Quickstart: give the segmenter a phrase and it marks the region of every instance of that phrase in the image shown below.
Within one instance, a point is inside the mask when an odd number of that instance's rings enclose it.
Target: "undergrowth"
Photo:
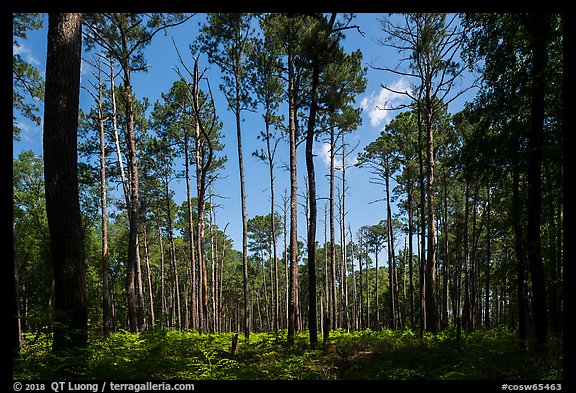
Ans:
[[[231,354],[232,333],[206,334],[165,330],[157,330],[135,334],[123,330],[106,337],[94,336],[86,349],[57,353],[51,352],[51,335],[25,335],[20,355],[14,362],[13,378],[20,380],[80,379],[111,380],[300,380],[365,380],[372,379],[395,380],[557,380],[563,379],[562,360],[562,341],[550,340],[548,356],[537,356],[528,350],[520,352],[515,332],[501,328],[464,334],[459,343],[453,329],[422,337],[410,330],[355,331],[347,332],[341,329],[332,331],[327,342],[320,341],[317,349],[310,349],[307,333],[297,333],[294,345],[288,346],[286,342],[286,332],[251,333],[248,340],[240,333],[236,352]]]

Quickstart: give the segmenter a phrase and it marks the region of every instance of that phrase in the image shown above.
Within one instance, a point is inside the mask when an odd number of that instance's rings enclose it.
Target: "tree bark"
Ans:
[[[376,236],[375,255],[375,310],[376,308],[375,317],[375,330],[381,330],[380,315],[379,292],[379,282],[378,278],[379,274],[379,263],[378,256],[380,251],[378,243],[378,239]],[[392,276],[389,274],[390,278]]]
[[[160,224],[159,212],[157,212],[156,215],[158,221],[157,222],[159,240],[160,254],[160,272],[161,288],[160,292],[161,298],[161,326],[162,328],[166,327],[167,304],[166,300],[165,281],[165,260],[164,255],[163,236]]]
[[[413,221],[412,198],[412,180],[408,179],[407,199],[408,211],[408,251],[409,255],[408,257],[409,279],[410,305],[410,326],[412,329],[416,327],[415,314],[415,294],[413,268],[413,247],[412,243],[413,233]]]
[[[150,325],[154,330],[155,326],[155,318],[154,301],[152,283],[152,276],[149,259],[148,243],[148,239],[146,225],[143,225],[143,235],[145,256],[147,273],[147,278],[148,290],[150,313]]]
[[[138,303],[137,311],[137,315],[138,327],[139,331],[144,330],[144,291],[142,277],[141,261],[140,252],[139,236],[137,236],[136,257],[136,261],[135,282],[137,293],[137,305]]]
[[[335,330],[338,326],[338,313],[336,279],[336,263],[335,240],[335,225],[334,221],[335,219],[334,206],[335,200],[334,195],[335,143],[334,126],[330,126],[330,162],[329,185],[330,189],[329,194],[329,219],[330,241],[330,273],[331,277],[330,282],[331,283],[330,292],[332,301],[330,307],[331,328]]]
[[[363,311],[364,306],[363,305],[364,301],[363,296],[363,285],[362,262],[362,237],[360,234],[359,239],[359,249],[358,253],[359,271],[359,315],[360,319],[359,323],[360,329],[365,329],[366,326],[364,322],[365,322]]]
[[[442,300],[443,304],[442,311],[443,309],[442,320],[442,328],[447,328],[449,325],[449,298],[450,276],[451,271],[450,266],[449,252],[450,252],[449,246],[448,229],[448,194],[446,174],[445,170],[443,174],[444,204],[444,249],[445,255],[443,263],[444,277],[443,299]]]
[[[435,333],[438,327],[435,290],[436,260],[437,253],[435,219],[434,192],[435,173],[434,144],[434,136],[431,112],[431,98],[428,96],[427,101],[427,147],[428,171],[427,194],[428,236],[427,245],[428,243],[427,253],[427,264],[425,276],[426,278],[426,330]]]
[[[526,349],[527,328],[526,323],[526,306],[525,273],[525,256],[523,242],[523,233],[521,223],[521,206],[519,185],[520,179],[519,156],[518,150],[521,146],[516,146],[513,164],[513,177],[511,210],[512,224],[514,231],[514,245],[517,263],[516,264],[516,285],[518,309],[518,331],[521,351]]]
[[[128,319],[130,331],[135,332],[139,331],[138,320],[138,311],[136,287],[135,283],[138,258],[138,250],[139,190],[138,170],[136,142],[134,125],[135,121],[133,107],[133,99],[131,81],[131,70],[128,57],[128,49],[126,37],[122,35],[122,47],[125,57],[122,62],[124,88],[125,88],[124,96],[126,124],[126,133],[128,160],[129,186],[130,197],[128,206],[129,228],[128,259],[126,270],[126,286],[128,315]]]
[[[244,314],[245,319],[244,330],[245,337],[249,339],[251,321],[250,310],[249,286],[248,265],[248,253],[247,224],[246,201],[243,160],[242,151],[242,138],[241,127],[240,108],[236,108],[235,112],[236,118],[237,141],[238,155],[238,162],[240,178],[241,199],[242,223],[243,232],[242,237],[243,272],[244,300],[245,303]],[[236,76],[236,90],[237,94],[236,99],[239,106],[239,92],[239,85],[238,76]]]
[[[421,338],[426,330],[426,324],[427,320],[426,315],[426,281],[425,277],[426,271],[426,260],[425,256],[426,250],[425,232],[426,234],[425,196],[424,162],[422,153],[423,147],[423,135],[421,116],[421,105],[419,99],[417,111],[418,135],[418,156],[419,166],[420,212],[420,262],[419,266],[420,296],[420,327],[419,331]]]
[[[53,270],[55,302],[53,351],[63,350],[87,346],[87,324],[88,314],[85,273],[86,269],[81,220],[77,172],[77,137],[82,37],[81,32],[81,13],[50,13],[49,18],[46,69],[44,126],[43,138],[46,208],[50,238],[50,250]]]
[[[103,314],[102,331],[105,336],[108,335],[111,329],[110,324],[110,311],[109,288],[109,261],[108,238],[107,198],[106,158],[106,148],[104,118],[102,108],[102,103],[103,99],[102,94],[101,65],[101,59],[99,59],[98,68],[98,95],[97,104],[99,128],[100,152],[100,186],[102,238],[102,249],[101,253],[102,267],[102,310]]]
[[[530,113],[530,125],[528,137],[528,198],[527,202],[528,212],[527,238],[528,244],[527,252],[532,284],[532,300],[533,320],[536,339],[536,351],[540,353],[546,352],[548,329],[546,290],[544,270],[541,252],[541,237],[542,157],[543,153],[546,81],[545,71],[548,62],[546,48],[550,28],[549,15],[530,14],[522,19],[530,37],[530,48],[532,52],[532,60],[531,77],[532,87]]]
[[[462,311],[465,329],[471,329],[471,311],[470,276],[470,251],[468,230],[469,222],[469,187],[466,183],[465,198],[465,215],[463,231],[464,231],[464,237],[463,241],[465,269],[464,278],[465,279],[464,286],[464,292],[463,311]]]
[[[308,287],[309,291],[308,318],[308,323],[311,349],[315,349],[318,341],[317,336],[317,320],[316,297],[316,266],[315,262],[316,236],[317,208],[315,175],[313,153],[313,145],[315,133],[315,127],[317,108],[317,93],[319,81],[320,69],[315,61],[313,69],[310,111],[307,131],[306,136],[306,162],[308,182],[309,204],[309,214],[307,239],[308,255]]]
[[[484,326],[486,329],[490,328],[490,301],[489,303],[490,295],[490,272],[491,264],[490,266],[491,254],[491,205],[490,190],[491,192],[490,184],[489,171],[487,171],[486,189],[487,193],[487,226],[486,243],[487,251],[486,264],[485,279],[486,287],[485,285],[484,322]]]
[[[206,178],[201,155],[204,144],[201,139],[199,123],[197,121],[196,130],[196,165],[197,197],[197,250],[199,274],[200,323],[200,329],[208,330],[208,301],[207,274],[206,258],[204,248],[205,226],[205,202]],[[243,213],[243,219],[246,219]]]
[[[275,148],[272,150],[271,143],[271,139],[269,113],[265,117],[265,124],[266,140],[268,164],[270,180],[271,208],[270,206],[272,245],[274,279],[273,284],[274,312],[274,329],[277,333],[279,326],[279,287],[278,266],[277,243],[277,234],[275,208],[274,172],[274,156]]]
[[[12,341],[13,339],[12,348],[13,359],[19,357],[22,335],[20,316],[20,289],[18,269],[16,254],[16,246],[15,225],[13,225],[13,258],[11,258],[13,275],[12,317]]]
[[[170,260],[173,271],[173,282],[175,290],[174,296],[176,317],[177,326],[180,330],[182,328],[181,309],[181,305],[178,267],[176,255],[176,251],[174,239],[173,224],[172,226],[171,200],[169,196],[169,186],[168,179],[167,176],[164,180],[164,184],[166,196],[166,208],[168,228],[168,234],[170,242]]]
[[[298,283],[298,251],[297,228],[297,150],[296,152],[297,142],[296,121],[294,67],[293,53],[288,53],[288,85],[289,117],[290,171],[290,257],[289,280],[288,323],[287,340],[290,346],[294,344],[296,324]]]
[[[346,214],[345,205],[346,197],[345,199],[346,191],[346,165],[345,161],[346,157],[345,148],[346,144],[344,139],[345,135],[345,131],[342,131],[342,191],[341,214],[341,226],[342,260],[342,276],[343,298],[343,307],[344,321],[347,332],[350,330],[350,318],[348,296],[348,281],[347,277],[348,275],[346,234],[345,222]]]
[[[391,328],[396,330],[396,321],[395,316],[398,306],[396,301],[397,293],[397,289],[395,285],[396,271],[396,267],[394,251],[394,246],[392,224],[392,217],[390,201],[389,180],[390,175],[389,168],[388,155],[386,155],[385,182],[386,199],[387,219],[387,223],[388,257],[390,290],[391,312],[390,314]]]
[[[191,318],[190,325],[194,328],[198,328],[198,309],[197,284],[196,280],[197,276],[196,269],[197,265],[196,250],[196,244],[194,239],[194,235],[191,194],[190,177],[189,139],[188,130],[184,130],[184,159],[187,199],[187,223],[190,260],[190,274],[191,288],[190,292],[191,296]]]

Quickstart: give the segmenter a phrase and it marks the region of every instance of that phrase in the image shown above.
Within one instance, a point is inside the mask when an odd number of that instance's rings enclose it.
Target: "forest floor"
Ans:
[[[331,331],[329,341],[323,345],[321,336],[318,350],[310,350],[307,333],[297,334],[294,346],[286,345],[286,332],[251,333],[248,341],[240,333],[235,354],[230,353],[234,333],[208,334],[163,330],[158,330],[136,334],[120,331],[105,338],[99,336],[91,337],[89,347],[73,353],[54,353],[50,350],[51,338],[44,335],[26,335],[20,355],[14,362],[13,375],[14,380],[235,380],[509,380],[563,380],[563,346],[560,340],[551,338],[547,356],[537,356],[530,351],[520,352],[515,332],[507,329],[500,328],[463,334],[459,346],[453,329],[434,334],[426,334],[423,339],[410,330],[357,331],[348,333],[341,330]]]

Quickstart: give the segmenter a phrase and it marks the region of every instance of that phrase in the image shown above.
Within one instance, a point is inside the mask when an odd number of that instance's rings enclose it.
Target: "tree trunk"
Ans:
[[[363,305],[364,301],[363,296],[363,285],[362,262],[362,235],[359,238],[359,251],[358,255],[359,269],[359,307],[360,325],[360,329],[366,329],[364,314],[363,313]]]
[[[379,273],[379,266],[378,253],[379,255],[378,239],[376,239],[375,254],[375,310],[376,308],[375,317],[375,330],[381,330],[380,316],[379,293],[379,279],[378,281]],[[391,277],[391,274],[388,275]]]
[[[328,339],[329,331],[331,327],[330,314],[331,296],[328,261],[329,261],[327,226],[328,226],[328,204],[325,204],[324,207],[324,285],[325,305],[325,309],[322,313],[323,322],[322,323],[324,342]],[[327,332],[325,327],[329,330]]]
[[[476,255],[477,253],[477,244],[476,239],[481,230],[477,230],[478,190],[479,189],[475,188],[472,210],[472,240],[470,256],[470,329],[473,330],[478,326],[478,309],[477,305],[478,295],[478,271]]]
[[[154,329],[156,324],[155,318],[154,301],[152,283],[152,277],[149,259],[148,239],[146,225],[143,225],[143,235],[145,256],[147,275],[148,292],[150,312],[150,324],[152,329]]]
[[[437,248],[436,241],[435,214],[434,197],[435,168],[434,149],[434,135],[431,114],[431,100],[429,97],[427,100],[427,148],[428,170],[427,195],[428,221],[427,259],[426,278],[426,330],[435,333],[438,327],[438,322],[436,305],[435,284]]]
[[[108,238],[107,198],[106,160],[106,148],[104,118],[102,111],[102,97],[101,66],[101,59],[99,59],[98,74],[98,97],[97,104],[99,127],[100,151],[100,197],[101,201],[102,249],[101,253],[102,267],[102,309],[103,315],[102,332],[106,336],[110,333],[110,311],[109,288],[109,261]]]
[[[141,259],[140,255],[139,236],[137,236],[137,254],[135,278],[136,280],[135,284],[137,289],[137,300],[138,304],[137,313],[138,327],[139,331],[144,330],[144,291],[142,279]]]
[[[465,329],[471,329],[471,315],[470,308],[471,310],[470,302],[471,304],[470,283],[470,251],[468,230],[469,222],[469,187],[466,183],[465,190],[465,215],[463,231],[464,231],[464,238],[463,242],[465,267],[464,280],[465,278],[464,287],[464,294],[463,311],[462,311],[464,322]]]
[[[190,179],[190,169],[189,165],[190,161],[189,152],[189,138],[188,131],[184,130],[184,158],[187,198],[187,223],[190,260],[190,274],[191,288],[190,292],[191,296],[191,318],[190,325],[194,328],[198,328],[198,300],[196,288],[198,287],[196,280],[197,276],[196,269],[197,265],[196,252],[196,244],[194,238],[193,220]]]
[[[370,319],[371,321],[370,314],[370,294],[369,277],[369,273],[368,246],[365,241],[364,247],[365,245],[366,255],[365,277],[366,279],[366,326],[367,328],[371,328]]]
[[[396,298],[397,291],[395,286],[396,268],[395,263],[394,246],[392,224],[392,217],[390,201],[389,180],[390,175],[389,172],[389,167],[388,156],[386,156],[385,181],[386,203],[387,212],[388,254],[389,276],[390,288],[389,286],[391,304],[390,313],[391,328],[396,330],[396,321],[395,317],[397,306]]]
[[[426,260],[425,256],[426,252],[426,244],[425,235],[426,231],[425,208],[425,189],[424,168],[423,153],[422,155],[423,145],[422,137],[423,132],[422,127],[420,101],[418,101],[417,117],[418,127],[418,154],[419,166],[420,200],[420,256],[419,272],[420,290],[420,330],[419,328],[420,337],[423,337],[424,331],[426,331],[426,324],[427,320],[426,313],[426,281],[425,277],[426,273]]]
[[[293,56],[290,52],[288,55],[288,90],[289,112],[290,175],[290,254],[289,287],[288,322],[287,340],[290,346],[294,344],[294,337],[296,325],[298,273],[298,252],[297,229],[297,153],[296,149],[297,143],[295,102],[294,71]]]
[[[285,188],[283,198],[283,234],[284,256],[284,273],[285,279],[284,308],[283,306],[284,314],[284,321],[283,325],[288,329],[289,312],[289,298],[290,294],[289,285],[289,259],[288,242],[287,223],[288,203],[287,190]]]
[[[125,103],[126,131],[128,159],[129,184],[130,198],[128,207],[129,229],[128,260],[126,270],[126,278],[128,317],[130,331],[134,332],[138,332],[138,311],[136,287],[135,285],[138,254],[138,249],[137,245],[138,241],[139,189],[136,141],[134,125],[135,121],[133,107],[133,100],[130,71],[131,71],[128,59],[126,58],[121,65],[124,72],[123,79],[125,89],[124,98]],[[128,53],[127,43],[124,36],[122,42],[123,53]]]
[[[13,279],[12,316],[12,341],[13,339],[12,348],[13,359],[19,357],[22,335],[20,316],[20,287],[18,269],[16,254],[16,247],[15,224],[13,224],[13,258],[11,258],[13,275]]]
[[[115,73],[114,69],[113,58],[111,54],[110,55],[109,63],[110,67],[110,91],[112,106],[112,111],[111,116],[113,125],[113,129],[115,141],[116,152],[120,173],[125,202],[127,209],[130,204],[130,193],[128,188],[128,184],[125,173],[124,168],[121,151],[117,123],[117,119],[116,98],[114,77]]]
[[[408,251],[409,281],[410,303],[410,326],[413,330],[416,326],[415,315],[415,294],[413,268],[413,248],[412,244],[413,232],[413,221],[412,198],[412,181],[410,178],[408,181],[407,197],[408,213]]]
[[[358,299],[356,277],[356,273],[354,267],[354,245],[353,241],[352,232],[349,223],[349,227],[348,229],[350,237],[351,243],[351,248],[350,252],[351,258],[351,262],[350,267],[351,265],[352,287],[352,318],[353,324],[352,322],[351,327],[354,331],[359,329],[358,312]]]
[[[266,140],[268,164],[270,180],[271,208],[270,206],[272,246],[274,277],[273,293],[274,303],[274,331],[277,332],[279,328],[279,312],[280,308],[279,301],[279,287],[278,266],[277,243],[277,234],[275,208],[274,174],[274,157],[275,147],[273,150],[271,146],[270,119],[269,113],[265,118],[265,124]]]
[[[159,212],[157,212],[156,215],[158,221],[157,222],[159,240],[160,254],[160,270],[161,288],[160,292],[161,300],[161,326],[162,328],[166,327],[167,305],[165,287],[165,263],[163,241],[163,237],[161,228],[160,223]]]
[[[45,93],[44,131],[43,136],[46,206],[50,238],[50,248],[54,281],[55,302],[53,351],[63,350],[87,346],[87,324],[88,314],[85,273],[86,269],[81,220],[77,172],[77,137],[82,37],[81,32],[81,14],[75,13],[51,14],[49,16]]]
[[[309,212],[307,242],[308,254],[308,287],[309,291],[308,295],[309,299],[308,310],[308,323],[311,349],[315,349],[318,341],[317,336],[316,284],[316,266],[315,261],[316,239],[317,206],[315,177],[313,153],[313,145],[315,133],[315,128],[317,105],[316,101],[320,70],[315,62],[313,69],[310,111],[306,136],[306,162],[308,182],[309,204]]]
[[[549,17],[538,14],[530,14],[524,18],[525,27],[530,35],[530,46],[532,53],[532,61],[531,76],[532,86],[530,116],[530,125],[528,137],[528,187],[527,206],[528,210],[527,243],[528,261],[532,284],[532,300],[533,320],[536,339],[536,351],[540,353],[546,352],[548,329],[546,290],[544,270],[541,252],[541,214],[542,180],[541,176],[544,135],[546,80],[545,71],[548,63],[546,48],[550,27]]]
[[[346,183],[345,184],[346,166],[345,161],[346,157],[345,150],[344,132],[342,132],[342,191],[341,214],[341,221],[342,265],[342,277],[343,299],[343,307],[344,321],[347,332],[350,330],[350,314],[348,308],[348,302],[347,257],[346,231],[345,224],[345,218],[346,214],[345,207]]]
[[[174,239],[174,234],[172,220],[171,205],[170,207],[171,200],[169,196],[169,185],[167,176],[164,180],[164,184],[166,195],[166,208],[168,228],[168,233],[170,244],[170,258],[173,271],[174,297],[175,304],[176,320],[178,328],[182,329],[181,310],[181,303],[180,294],[178,264],[177,265],[176,251]]]
[[[211,294],[212,318],[210,332],[218,332],[217,325],[218,325],[217,304],[218,301],[217,296],[217,291],[218,287],[217,282],[217,278],[218,274],[217,269],[218,265],[217,260],[217,255],[218,251],[217,246],[217,241],[215,238],[214,230],[215,224],[215,217],[211,186],[210,185],[209,194],[209,200],[210,210],[209,215],[210,219],[209,222],[210,240],[211,262],[211,284],[212,282]]]
[[[520,349],[525,351],[526,345],[527,332],[526,319],[526,310],[525,257],[525,248],[523,244],[523,234],[521,222],[521,205],[519,188],[520,184],[519,151],[520,146],[516,146],[513,167],[512,203],[511,209],[512,225],[514,229],[514,239],[516,259],[517,260],[516,269],[516,285],[518,308],[518,331],[520,343]]]
[[[244,332],[247,339],[250,333],[250,310],[249,287],[248,264],[248,253],[247,224],[246,201],[243,160],[242,155],[242,142],[241,125],[240,110],[238,107],[235,112],[236,118],[237,141],[239,170],[240,178],[241,198],[242,220],[242,226],[243,230],[242,239],[243,269],[244,303],[245,301],[244,316],[245,317]],[[239,91],[238,82],[237,80],[237,92]],[[237,95],[237,100],[239,100],[238,93]]]
[[[486,188],[487,194],[487,228],[486,241],[487,253],[486,262],[485,281],[486,285],[485,289],[484,320],[484,327],[489,330],[490,327],[490,272],[491,264],[490,266],[491,254],[491,213],[490,206],[491,208],[490,189],[490,174],[488,170],[487,172]]]
[[[334,222],[335,218],[334,209],[334,179],[335,151],[334,126],[330,126],[330,162],[329,185],[330,189],[329,194],[329,199],[330,203],[329,208],[330,247],[330,263],[331,285],[330,289],[332,302],[330,306],[331,329],[335,329],[338,327],[337,322],[338,315],[337,311],[338,309],[336,292],[337,294],[336,283],[336,264],[335,241],[335,227]]]
[[[197,124],[196,143],[196,161],[197,195],[197,247],[197,252],[199,268],[199,298],[201,303],[200,316],[200,328],[208,331],[208,306],[207,269],[205,252],[204,248],[205,226],[205,184],[206,180],[201,157],[201,151],[203,148],[203,144],[201,141],[199,126]]]
[[[448,194],[446,173],[445,170],[443,174],[444,202],[444,249],[445,255],[443,263],[444,273],[443,304],[442,327],[446,329],[449,325],[449,302],[450,272],[449,248],[448,227]]]

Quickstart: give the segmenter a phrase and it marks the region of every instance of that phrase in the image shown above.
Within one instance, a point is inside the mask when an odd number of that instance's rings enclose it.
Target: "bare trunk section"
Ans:
[[[18,358],[20,354],[20,350],[22,338],[22,326],[20,318],[21,317],[20,308],[20,288],[18,267],[16,255],[16,247],[15,224],[13,224],[13,246],[12,250],[13,254],[12,260],[11,258],[13,275],[12,302],[12,352],[13,358]]]
[[[308,184],[309,213],[307,243],[308,250],[308,288],[309,292],[308,317],[308,323],[311,349],[315,349],[318,341],[317,336],[316,282],[316,266],[315,261],[316,239],[317,207],[316,188],[314,164],[313,153],[313,145],[315,133],[315,125],[317,109],[317,92],[319,81],[320,69],[316,63],[313,68],[310,112],[306,137],[306,161]]]
[[[157,224],[159,240],[160,252],[161,285],[161,326],[162,328],[166,327],[167,311],[167,307],[165,285],[165,260],[164,255],[163,236],[160,224],[159,212],[157,212],[156,216],[158,220]]]
[[[407,198],[408,212],[408,254],[409,281],[410,303],[410,326],[412,329],[416,327],[415,312],[415,296],[413,264],[413,247],[412,243],[413,235],[413,224],[412,193],[413,189],[412,184],[412,178],[408,182]]]
[[[345,144],[345,132],[342,130],[342,143],[341,147],[342,151],[342,184],[341,209],[341,231],[342,265],[342,288],[343,296],[342,303],[344,318],[344,324],[347,331],[349,331],[351,327],[348,299],[348,269],[346,235],[346,226],[345,222],[346,216],[345,198],[346,194],[346,166],[345,159],[346,161]]]
[[[244,315],[245,319],[244,328],[245,337],[249,339],[251,320],[250,309],[249,286],[248,263],[248,242],[247,235],[248,231],[247,226],[246,199],[243,158],[242,151],[242,138],[241,127],[240,108],[236,108],[235,112],[236,118],[237,141],[239,173],[240,177],[241,198],[242,220],[242,226],[243,230],[242,239],[243,271],[244,300],[245,304]],[[239,92],[240,90],[238,77],[236,79],[236,99],[239,106],[239,99],[240,101]]]
[[[426,230],[425,207],[425,190],[424,167],[424,163],[422,151],[423,149],[423,135],[421,116],[421,110],[420,99],[418,102],[417,114],[418,130],[418,151],[419,169],[420,209],[420,260],[419,268],[420,286],[420,302],[421,306],[420,319],[420,327],[419,331],[421,339],[426,329],[426,324],[427,320],[426,313],[426,281],[425,277],[426,273],[426,243],[425,236]]]
[[[270,181],[271,205],[270,209],[271,221],[272,243],[274,278],[273,290],[274,304],[274,329],[276,333],[279,328],[279,312],[280,308],[279,303],[279,286],[278,267],[277,244],[277,232],[275,216],[275,201],[274,178],[274,159],[275,147],[273,150],[270,143],[271,137],[269,116],[265,116],[265,124],[267,153]]]
[[[331,279],[330,298],[331,296],[330,312],[331,328],[335,330],[338,326],[337,321],[338,315],[337,311],[338,309],[336,292],[337,294],[336,281],[336,263],[335,240],[335,232],[334,193],[335,147],[334,125],[330,129],[330,156],[329,189],[329,199],[330,203],[329,210],[330,245],[330,271]]]
[[[129,184],[130,199],[128,204],[129,232],[128,259],[126,270],[126,281],[127,295],[128,317],[130,331],[134,332],[138,332],[141,328],[138,323],[138,311],[136,287],[135,283],[138,260],[138,250],[139,190],[138,170],[136,140],[134,125],[135,121],[133,107],[133,98],[132,91],[129,59],[125,58],[121,64],[124,73],[123,78],[125,90],[124,99],[125,103],[126,131],[128,162]],[[125,35],[122,38],[122,45],[123,53],[128,53],[128,49]]]
[[[386,155],[385,182],[386,199],[387,219],[387,229],[388,237],[387,235],[388,247],[388,257],[390,290],[391,311],[390,320],[392,329],[396,329],[396,320],[395,316],[397,308],[397,288],[395,283],[397,282],[396,271],[396,265],[394,251],[394,244],[392,222],[392,217],[390,201],[389,180],[390,175],[389,168],[388,155]]]
[[[107,198],[106,160],[106,148],[104,118],[102,108],[103,97],[102,88],[103,87],[101,75],[101,58],[99,58],[98,67],[98,91],[97,104],[100,146],[100,185],[102,240],[102,249],[101,254],[102,266],[102,310],[103,314],[102,331],[105,336],[111,331],[110,320],[109,278],[109,261],[108,238]]]
[[[434,134],[432,122],[431,103],[431,98],[428,94],[426,102],[427,106],[426,112],[427,140],[428,175],[427,190],[428,237],[427,242],[428,246],[427,251],[427,266],[425,275],[426,279],[426,330],[435,333],[438,328],[438,324],[435,289],[437,248],[436,241],[435,212],[434,199],[435,170],[434,147]]]
[[[145,224],[143,227],[143,236],[145,257],[147,274],[148,294],[149,299],[150,315],[150,327],[154,330],[156,322],[154,306],[154,301],[152,283],[152,275],[151,271],[149,257],[148,240],[147,229]]]
[[[53,347],[56,351],[87,346],[88,312],[85,273],[86,269],[82,230],[77,173],[77,139],[82,37],[81,32],[82,15],[77,13],[49,14],[46,74],[43,141],[46,208],[50,238],[50,250],[54,281],[54,319],[55,323]]]
[[[197,239],[197,250],[199,273],[199,278],[200,320],[199,327],[203,330],[208,330],[208,304],[207,273],[205,252],[204,247],[205,225],[205,178],[203,174],[203,167],[201,155],[201,151],[203,148],[203,143],[201,139],[199,121],[196,124],[196,152],[195,156],[196,164],[197,194]],[[198,100],[196,95],[195,100]]]
[[[550,28],[549,15],[529,14],[523,22],[530,35],[530,46],[532,53],[532,64],[531,75],[532,85],[530,115],[530,126],[528,136],[528,189],[527,204],[528,212],[527,239],[528,245],[527,249],[528,261],[532,284],[532,302],[534,330],[536,338],[536,352],[545,353],[547,346],[548,328],[547,295],[541,248],[542,163],[543,158],[546,82],[546,68],[548,63],[546,47]]]
[[[167,176],[164,180],[164,184],[166,195],[166,208],[168,228],[168,234],[170,243],[170,247],[169,251],[171,264],[173,271],[173,282],[175,291],[173,300],[175,304],[176,321],[178,329],[182,329],[182,320],[180,291],[178,266],[176,254],[176,248],[174,240],[174,234],[172,222],[171,201],[169,197],[169,186],[168,179]]]
[[[294,70],[293,55],[288,52],[288,90],[289,112],[290,166],[290,257],[289,280],[288,321],[288,325],[287,338],[289,345],[293,345],[296,326],[298,282],[298,252],[297,229],[297,151],[296,153],[297,141],[295,103]]]
[[[137,237],[137,255],[135,283],[137,291],[137,302],[138,306],[137,311],[138,326],[140,330],[144,329],[145,324],[144,313],[144,289],[142,279],[141,258],[140,254],[140,250],[139,235]]]
[[[511,208],[512,225],[514,229],[514,245],[517,263],[516,264],[516,285],[518,308],[518,331],[521,351],[526,349],[527,330],[526,321],[526,299],[525,266],[525,257],[523,241],[523,232],[521,222],[521,205],[519,188],[520,176],[518,145],[514,153],[513,171],[512,199]]]
[[[443,174],[444,204],[444,249],[445,255],[443,263],[444,271],[443,305],[442,310],[443,310],[442,321],[442,328],[447,328],[449,325],[449,304],[450,302],[449,297],[450,293],[449,289],[451,272],[449,255],[450,255],[448,231],[449,226],[448,223],[448,192],[446,174],[445,170]]]
[[[187,223],[190,260],[190,277],[191,287],[190,291],[191,297],[191,311],[190,326],[194,328],[198,328],[198,322],[199,318],[198,311],[197,282],[196,283],[197,276],[196,269],[197,265],[196,250],[194,235],[191,194],[190,177],[190,169],[189,165],[190,161],[189,152],[189,137],[187,129],[184,133],[184,156],[185,160],[184,164],[185,168],[186,188],[187,194]]]

